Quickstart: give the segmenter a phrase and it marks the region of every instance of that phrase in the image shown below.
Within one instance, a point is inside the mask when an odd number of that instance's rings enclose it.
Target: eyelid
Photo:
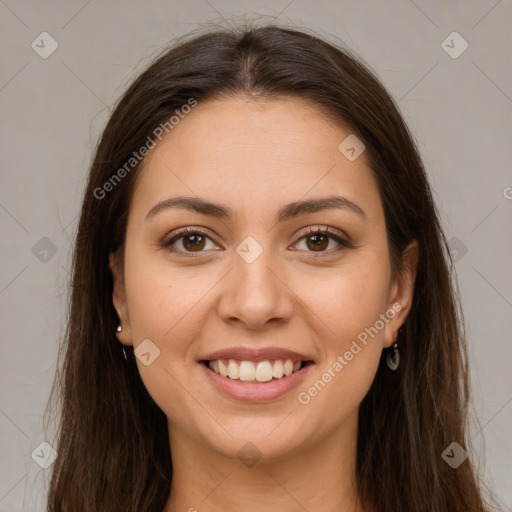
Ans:
[[[311,226],[300,232],[296,236],[301,239],[308,235],[318,233],[323,234],[327,234],[333,237],[338,237],[342,239],[348,243],[350,243],[350,237],[340,230],[327,225],[317,225],[315,226]]]
[[[214,235],[212,235],[210,231],[204,228],[197,226],[188,226],[176,229],[164,237],[162,244],[164,247],[168,247],[172,240],[178,240],[183,237],[189,234],[199,234],[212,240],[216,245],[220,245],[216,240]],[[182,251],[176,251],[179,252],[184,252]],[[203,250],[199,252],[204,252]]]
[[[335,228],[325,225],[316,225],[304,229],[295,236],[297,239],[294,246],[309,235],[316,234],[326,235],[337,242],[341,247],[327,251],[305,251],[313,254],[326,255],[330,255],[344,249],[356,247],[345,233]],[[185,251],[169,249],[171,242],[179,240],[188,234],[198,234],[207,238],[214,242],[216,245],[220,245],[210,233],[208,229],[197,226],[187,226],[175,230],[165,237],[162,242],[162,247],[171,252],[185,254],[189,256],[198,255],[206,251],[198,251],[195,253],[192,251]]]

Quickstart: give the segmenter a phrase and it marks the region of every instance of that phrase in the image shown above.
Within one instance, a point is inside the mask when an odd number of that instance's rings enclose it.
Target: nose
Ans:
[[[294,310],[293,301],[293,293],[287,284],[284,272],[272,258],[270,249],[265,249],[255,261],[249,263],[237,254],[234,257],[234,268],[228,273],[223,281],[221,293],[217,310],[219,316],[228,323],[242,323],[248,330],[257,330],[265,328],[266,324],[285,323],[290,320]]]

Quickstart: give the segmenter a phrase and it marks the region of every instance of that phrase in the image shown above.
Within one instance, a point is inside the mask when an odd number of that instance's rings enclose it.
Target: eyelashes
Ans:
[[[322,228],[318,227],[309,228],[306,232],[301,233],[294,247],[304,240],[306,243],[306,249],[292,249],[295,250],[302,250],[316,257],[321,256],[328,256],[346,249],[356,248],[351,242],[327,226]],[[205,247],[209,240],[215,248],[216,244],[208,233],[200,228],[192,227],[187,227],[173,232],[161,242],[162,248],[172,253],[180,254],[186,257],[195,257],[205,252]],[[325,243],[327,240],[327,248],[331,242],[338,244],[334,249],[325,250]],[[313,250],[309,250],[308,242],[312,242]],[[181,245],[183,248],[177,248],[176,245]]]
[[[331,230],[332,229],[328,227],[322,228],[324,229],[318,227],[314,228],[308,228],[309,230],[305,233],[301,233],[299,240],[299,242],[306,239],[314,237],[322,237],[321,244],[324,239],[333,240],[340,245],[336,250],[340,250],[343,248],[354,248],[353,244],[336,232]],[[313,252],[332,252],[330,251],[310,251]]]
[[[185,228],[172,233],[163,243],[163,247],[169,251],[174,253],[179,252],[187,252],[192,253],[205,252],[203,251],[191,251],[177,250],[173,246],[177,241],[181,239],[186,240],[188,237],[188,243],[193,236],[195,238],[195,242],[193,242],[193,246],[197,247],[202,248],[202,243],[206,240],[212,241],[211,237],[204,231],[198,228]]]

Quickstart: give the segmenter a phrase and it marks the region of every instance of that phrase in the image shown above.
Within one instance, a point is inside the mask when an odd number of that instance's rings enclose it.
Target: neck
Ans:
[[[357,495],[355,473],[357,430],[357,412],[342,425],[342,432],[336,430],[320,444],[298,448],[292,453],[270,459],[264,456],[252,466],[236,458],[228,458],[197,443],[183,432],[174,430],[169,426],[170,443],[173,463],[173,476],[170,497],[163,512],[221,512],[241,510],[245,512],[260,512],[264,510],[270,512],[295,512],[299,510],[319,510],[343,512],[364,512]]]

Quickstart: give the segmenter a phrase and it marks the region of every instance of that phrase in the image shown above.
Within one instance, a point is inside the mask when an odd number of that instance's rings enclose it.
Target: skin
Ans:
[[[351,162],[337,148],[351,132],[321,115],[320,110],[301,99],[283,98],[268,100],[230,97],[200,103],[150,152],[138,177],[129,213],[123,271],[112,253],[109,264],[114,276],[113,300],[123,329],[117,336],[121,344],[137,346],[148,338],[160,349],[160,355],[147,367],[137,359],[138,370],[148,391],[167,417],[174,472],[171,493],[164,512],[187,511],[362,511],[355,489],[355,464],[359,406],[374,380],[382,350],[390,345],[410,310],[417,264],[417,244],[413,241],[404,254],[405,270],[392,280],[383,208],[374,179],[363,155]],[[316,362],[299,388],[276,400],[258,404],[243,402],[222,395],[209,381],[197,359],[209,352],[239,345],[250,347],[275,346],[288,348],[310,356]],[[299,403],[297,393],[308,389],[346,351],[361,332],[372,325],[397,302],[403,306],[350,362],[307,404]],[[282,205],[301,200],[331,196],[334,192],[360,205],[367,219],[347,209],[327,209],[277,223],[274,217]],[[183,209],[166,209],[146,221],[148,211],[159,202],[179,195],[198,196],[230,207],[234,214],[233,220],[219,219]],[[198,253],[183,237],[174,242],[175,253],[161,246],[167,235],[185,226],[203,228],[209,237]],[[322,252],[316,251],[306,228],[327,227],[349,237],[355,248],[342,248],[333,238]],[[252,236],[264,250],[250,265],[235,250],[247,236]],[[236,454],[248,442],[255,444],[262,457],[253,467],[246,466]]]

